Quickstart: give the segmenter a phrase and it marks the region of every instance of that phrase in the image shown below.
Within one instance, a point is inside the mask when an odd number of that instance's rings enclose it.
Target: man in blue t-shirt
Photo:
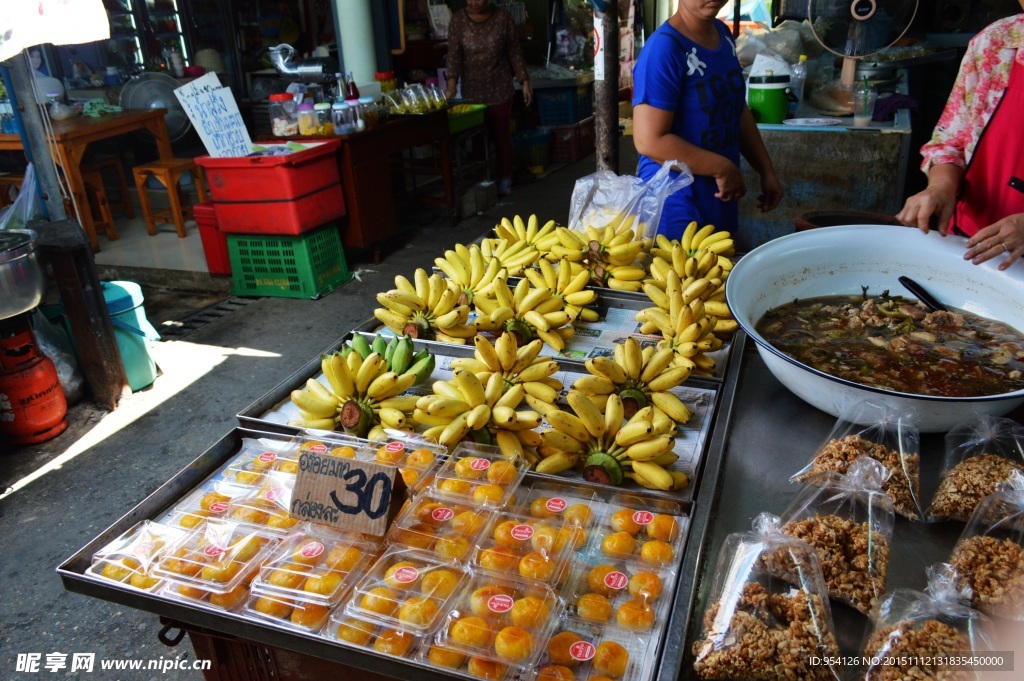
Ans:
[[[734,43],[725,25],[715,18],[725,1],[680,0],[677,12],[652,35],[643,48],[634,71],[634,142],[640,155],[637,175],[645,180],[652,177],[666,159],[684,162],[694,175],[694,183],[667,197],[658,232],[676,240],[691,221],[733,231],[738,227],[738,200],[747,193],[739,166],[741,153],[761,177],[761,193],[757,200],[761,211],[771,211],[784,194],[746,101],[744,80]]]

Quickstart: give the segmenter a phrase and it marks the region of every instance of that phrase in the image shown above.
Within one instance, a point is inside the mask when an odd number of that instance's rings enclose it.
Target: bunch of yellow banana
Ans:
[[[535,214],[531,214],[525,224],[519,214],[510,219],[503,217],[498,225],[494,229],[497,239],[504,239],[511,243],[522,241],[536,249],[544,257],[550,250],[551,246],[559,242],[555,233],[557,223],[553,220],[548,220],[542,227]]]
[[[518,340],[524,344],[538,337],[557,351],[564,349],[565,343],[576,331],[570,324],[570,315],[563,308],[566,301],[553,295],[553,291],[546,287],[532,289],[530,279],[522,278],[516,284],[514,290],[510,290],[505,280],[496,282],[490,296],[477,296],[474,301],[478,315],[473,324],[477,330],[496,333],[508,331],[516,335]]]
[[[599,318],[597,311],[584,306],[594,303],[598,296],[597,291],[583,288],[590,282],[590,273],[582,267],[574,273],[571,264],[568,260],[562,260],[556,266],[543,259],[537,263],[537,267],[524,270],[524,274],[536,288],[549,288],[552,292],[552,298],[560,298],[563,302],[563,309],[570,315],[570,321],[574,321],[578,318],[587,322],[596,322]]]
[[[643,290],[653,302],[665,311],[669,312],[669,301],[666,292],[670,271],[677,275],[683,294],[683,302],[688,304],[692,298],[699,298],[704,301],[706,314],[718,318],[713,333],[718,337],[724,339],[731,337],[738,327],[726,302],[724,281],[732,267],[731,261],[704,248],[688,256],[679,242],[671,241],[659,235],[652,251],[652,259],[649,269],[652,276],[644,282]],[[641,333],[652,333],[657,329],[649,324],[641,328]],[[727,270],[723,263],[729,264]],[[706,284],[700,282],[706,280]]]
[[[541,431],[540,436],[544,444],[537,450],[543,457],[535,467],[537,473],[556,474],[581,466],[586,481],[602,484],[620,485],[628,477],[644,487],[662,490],[672,489],[683,480],[674,477],[666,468],[679,458],[673,453],[674,439],[664,425],[655,423],[653,409],[649,407],[639,410],[624,424],[623,402],[616,393],[607,396],[603,413],[588,396],[577,390],[571,390],[566,397],[575,414],[558,410],[546,416],[552,428]]]
[[[640,331],[646,333],[659,331],[664,339],[657,344],[659,349],[667,347],[675,350],[671,365],[687,367],[695,373],[714,374],[715,361],[704,353],[720,349],[724,343],[712,333],[718,321],[716,316],[708,316],[704,301],[698,296],[712,284],[705,279],[697,279],[685,288],[673,269],[667,273],[665,292],[652,285],[644,290],[656,305],[637,312],[635,318],[641,324]]]
[[[396,288],[377,295],[377,301],[384,307],[373,310],[375,317],[396,333],[416,338],[463,344],[476,333],[476,329],[468,323],[469,305],[457,303],[462,291],[457,284],[446,279],[439,273],[429,275],[421,267],[415,271],[413,284],[400,274],[395,277]]]
[[[525,268],[531,266],[542,256],[535,246],[524,240],[510,241],[503,238],[482,239],[480,245],[481,253],[487,261],[494,260],[498,261],[500,267],[506,270],[510,276],[520,276]]]
[[[575,228],[584,228],[591,227],[600,231],[610,226],[617,235],[631,229],[637,235],[644,235],[646,231],[646,224],[639,215],[608,206],[596,206],[592,204],[581,216],[579,226],[571,225]]]
[[[602,230],[588,227],[582,232],[562,227],[556,229],[559,243],[552,247],[547,259],[552,260],[569,261],[574,272],[584,269],[589,270],[592,284],[617,290],[640,291],[642,281],[646,276],[646,271],[641,264],[648,256],[647,250],[650,246],[650,239],[636,239],[633,230],[627,229],[618,234],[610,224]]]
[[[654,420],[659,423],[666,419],[674,425],[688,423],[693,411],[683,403],[681,399],[669,391],[684,382],[691,374],[690,368],[673,364],[675,352],[671,347],[656,349],[653,345],[642,349],[635,338],[628,338],[624,343],[615,345],[613,357],[601,356],[588,359],[585,364],[591,375],[579,378],[573,385],[573,389],[591,397],[599,407],[606,401],[608,395],[615,394],[621,400],[626,418],[632,417],[638,410],[653,406]]]
[[[332,430],[340,426],[346,431],[359,437],[382,439],[386,437],[382,428],[411,429],[406,417],[413,412],[418,396],[401,396],[405,391],[419,381],[427,364],[433,366],[433,357],[429,356],[410,365],[413,356],[406,357],[412,349],[411,338],[407,348],[401,341],[393,352],[400,356],[391,358],[393,366],[408,366],[403,372],[389,370],[388,363],[380,352],[371,352],[364,358],[360,351],[354,350],[345,355],[336,353],[322,357],[321,368],[328,382],[327,387],[314,378],[307,379],[305,388],[292,391],[291,400],[300,410],[301,419],[290,421],[290,425],[327,430]]]
[[[433,394],[421,397],[416,400],[412,417],[415,422],[425,427],[424,436],[451,449],[466,437],[478,443],[498,446],[506,457],[523,457],[532,463],[538,459],[519,436],[529,430],[534,436],[525,438],[529,443],[537,440],[531,430],[541,424],[542,415],[535,411],[516,411],[526,393],[522,384],[517,384],[505,390],[505,381],[501,374],[492,372],[484,383],[469,369],[457,368],[453,380],[433,382]]]
[[[688,255],[693,255],[703,248],[725,256],[732,256],[735,252],[734,242],[729,231],[715,231],[715,225],[706,225],[698,229],[697,221],[692,221],[685,229],[680,240],[681,245]]]
[[[461,292],[456,304],[472,305],[475,295],[486,295],[493,287],[496,281],[507,277],[507,270],[503,269],[497,258],[486,259],[477,243],[467,246],[457,243],[453,250],[445,251],[444,257],[435,258],[435,265],[448,279],[459,287]]]
[[[503,378],[505,392],[520,384],[525,391],[524,398],[529,406],[542,414],[558,409],[556,403],[563,386],[560,381],[552,377],[560,368],[557,362],[549,357],[540,357],[539,353],[543,346],[543,341],[536,339],[520,347],[514,334],[506,332],[497,337],[493,345],[480,333],[474,339],[475,346],[474,357],[462,357],[451,360],[451,370],[466,369],[473,372],[482,383],[486,384],[495,373]],[[540,443],[529,437],[529,446],[536,446]]]

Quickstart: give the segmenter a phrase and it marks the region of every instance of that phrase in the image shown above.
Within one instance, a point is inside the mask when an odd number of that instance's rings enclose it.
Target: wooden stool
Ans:
[[[120,157],[113,156],[81,164],[81,172],[83,176],[88,173],[99,172],[105,169],[110,169],[114,170],[118,191],[118,201],[111,203],[119,208],[123,215],[128,218],[133,218],[135,214],[134,208],[127,184],[123,166]]]
[[[91,211],[96,225],[103,225],[107,238],[111,241],[118,240],[118,235],[106,193],[102,175],[97,169],[86,173],[83,167],[82,178],[87,190],[89,206],[85,208]]]
[[[191,208],[183,206],[179,181],[183,173],[191,171],[199,202],[207,201],[203,177],[199,168],[192,159],[175,158],[166,160],[159,160],[134,167],[133,172],[143,214],[149,234],[156,235],[155,218],[161,218],[160,222],[169,222],[175,224],[179,238],[186,238],[185,220],[192,215]],[[152,210],[146,188],[146,181],[151,175],[167,188],[171,208],[158,211]]]

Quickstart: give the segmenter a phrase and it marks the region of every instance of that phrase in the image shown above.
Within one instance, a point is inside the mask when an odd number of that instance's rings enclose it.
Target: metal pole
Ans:
[[[607,11],[603,13],[595,12],[595,40],[599,40],[599,48],[595,63],[595,90],[594,95],[596,167],[600,170],[610,170],[617,173],[619,168],[618,121],[619,53],[618,0],[611,0],[607,5]]]

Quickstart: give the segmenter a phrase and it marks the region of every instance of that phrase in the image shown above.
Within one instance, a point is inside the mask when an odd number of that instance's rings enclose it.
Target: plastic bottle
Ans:
[[[299,105],[297,117],[299,134],[305,136],[314,136],[318,134],[318,123],[316,113],[314,109],[314,103],[310,101],[305,101]]]
[[[289,137],[298,135],[297,108],[293,95],[286,93],[274,93],[269,96],[269,113],[273,136],[278,137]]]
[[[327,102],[316,103],[314,107],[317,118],[318,130],[317,134],[320,136],[330,136],[335,134],[331,112],[331,104]]]
[[[807,56],[801,54],[797,63],[792,68],[792,89],[798,102],[804,101],[805,87],[807,76]]]
[[[378,122],[377,107],[372,97],[360,97],[359,102],[363,119],[367,130],[376,129]]]
[[[361,132],[365,130],[365,121],[363,117],[363,112],[362,107],[358,98],[354,99],[347,99],[345,103],[348,105],[352,115],[353,123],[356,132]]]
[[[360,95],[358,88],[355,83],[353,72],[349,71],[347,74],[346,100],[357,99],[361,96]]]

